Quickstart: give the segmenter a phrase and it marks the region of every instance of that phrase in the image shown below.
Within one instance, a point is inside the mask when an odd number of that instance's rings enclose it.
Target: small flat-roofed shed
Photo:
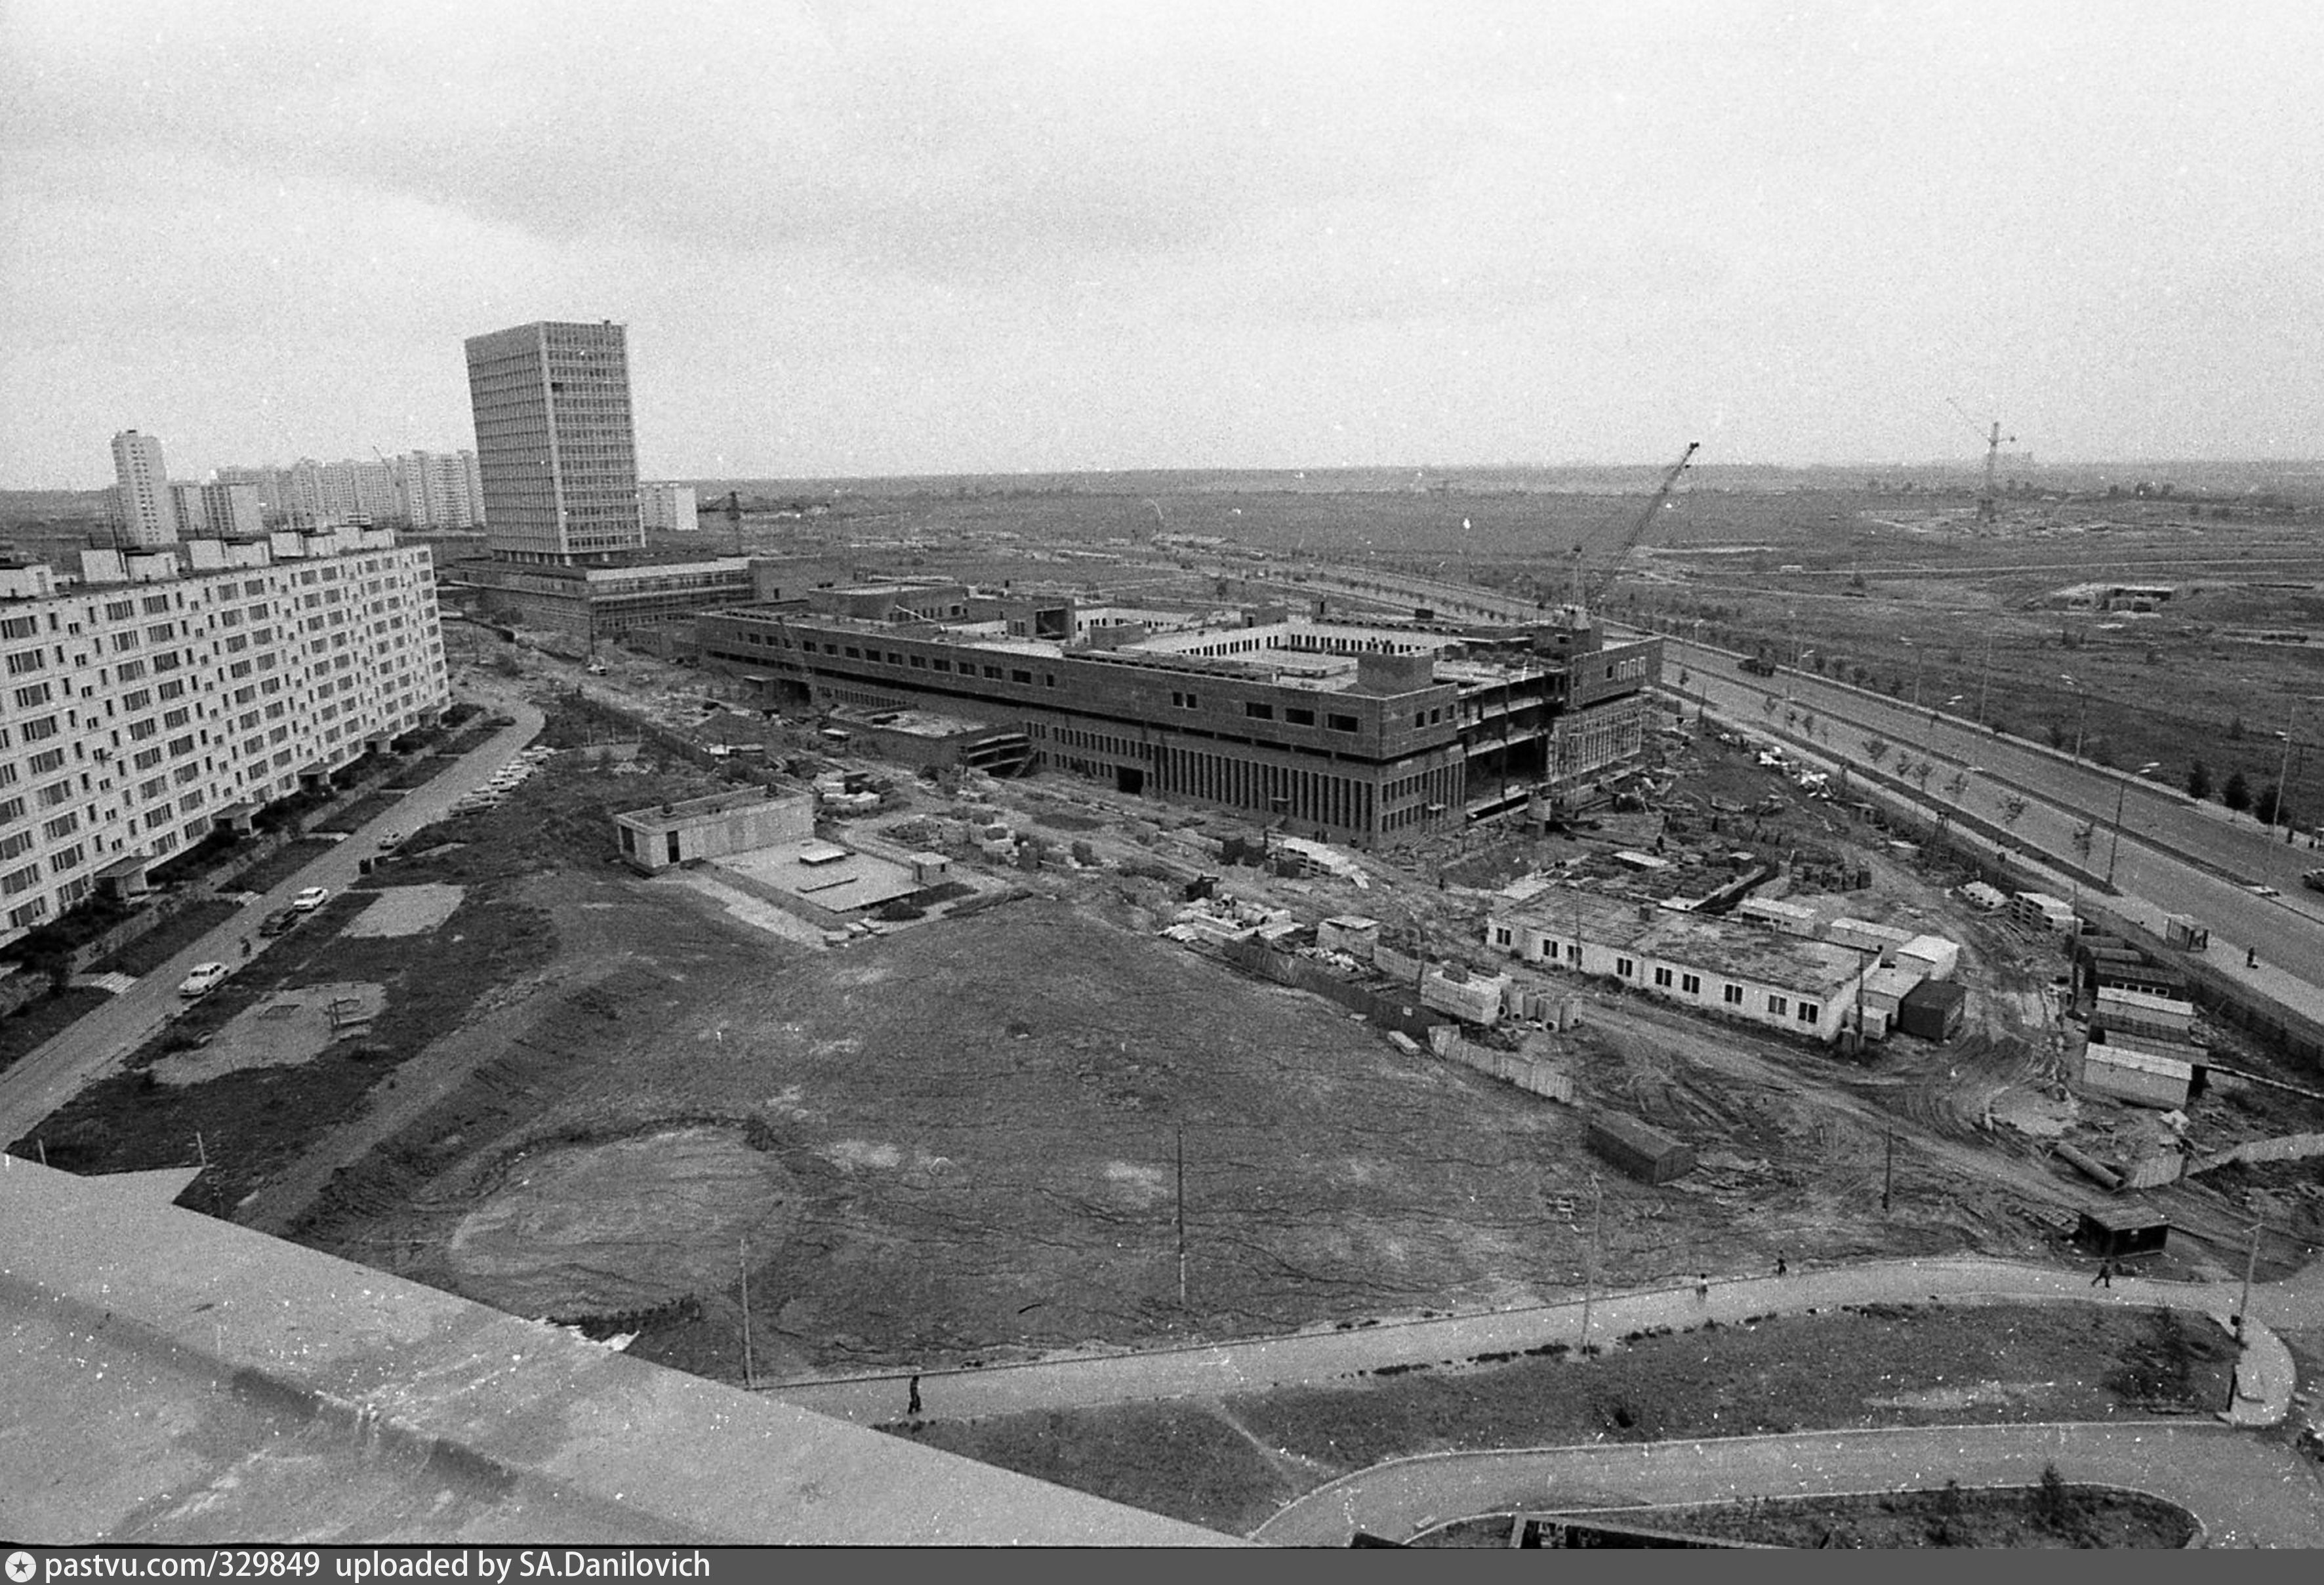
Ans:
[[[2165,1214],[2140,1205],[2110,1205],[2081,1210],[2075,1238],[2087,1250],[2100,1257],[2118,1258],[2162,1252],[2164,1249],[2170,1226]]]
[[[1600,1110],[1590,1120],[1587,1135],[1588,1148],[1628,1175],[1642,1182],[1657,1184],[1672,1181],[1692,1170],[1696,1163],[1692,1147],[1625,1113]]]

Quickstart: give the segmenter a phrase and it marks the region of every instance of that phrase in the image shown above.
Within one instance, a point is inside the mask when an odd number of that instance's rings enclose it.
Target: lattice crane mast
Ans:
[[[1677,461],[1663,475],[1652,496],[1629,528],[1594,581],[1586,578],[1582,546],[1576,543],[1572,553],[1572,623],[1576,629],[1588,624],[1588,612],[1603,599],[1620,576],[1628,558],[1646,533],[1701,445],[1691,440]]]

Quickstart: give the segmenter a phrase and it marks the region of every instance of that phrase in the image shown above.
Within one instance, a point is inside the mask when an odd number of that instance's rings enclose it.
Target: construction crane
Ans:
[[[1572,589],[1569,625],[1577,630],[1589,624],[1589,611],[1604,598],[1618,579],[1631,551],[1636,548],[1701,446],[1699,441],[1690,441],[1677,461],[1663,475],[1650,500],[1628,530],[1594,582],[1585,580],[1582,544],[1575,544],[1572,553]]]
[[[1997,419],[1991,423],[1989,431],[1980,427],[1958,402],[1948,399],[1954,409],[1987,445],[1984,487],[1978,502],[1978,520],[1981,522],[1996,521],[1998,516],[1997,472],[1999,447],[2004,444],[2015,444],[2017,437],[2003,436]]]

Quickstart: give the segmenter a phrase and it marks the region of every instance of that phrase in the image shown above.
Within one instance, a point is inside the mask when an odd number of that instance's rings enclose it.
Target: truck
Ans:
[[[1775,662],[1762,656],[1753,656],[1744,659],[1740,663],[1740,670],[1750,675],[1766,677],[1775,675],[1778,668]]]

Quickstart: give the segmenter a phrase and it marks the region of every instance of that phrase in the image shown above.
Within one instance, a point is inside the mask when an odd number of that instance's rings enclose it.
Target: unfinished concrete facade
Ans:
[[[638,872],[650,875],[687,862],[709,860],[789,842],[799,843],[813,838],[813,800],[807,797],[772,797],[759,789],[716,795],[615,815],[622,856]]]

